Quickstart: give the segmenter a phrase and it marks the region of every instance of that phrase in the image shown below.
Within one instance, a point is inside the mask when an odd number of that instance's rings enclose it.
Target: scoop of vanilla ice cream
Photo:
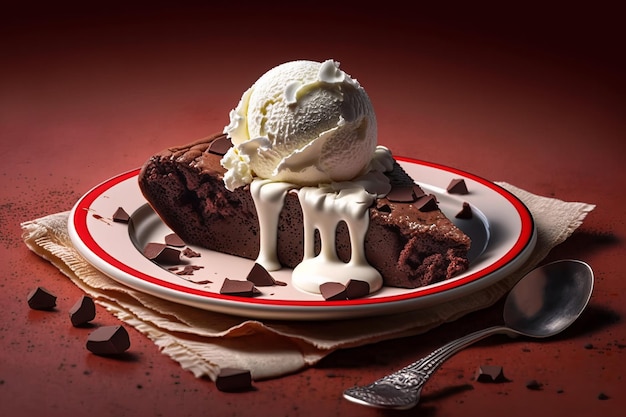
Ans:
[[[230,124],[223,129],[234,145],[222,160],[222,164],[227,170],[224,179],[226,187],[231,190],[250,183],[254,177],[292,183],[304,186],[312,186],[324,183],[350,180],[365,172],[376,148],[377,142],[377,124],[373,107],[365,91],[358,82],[339,69],[339,63],[332,60],[320,62],[300,60],[285,63],[274,68],[263,75],[245,92],[236,108],[230,112]]]

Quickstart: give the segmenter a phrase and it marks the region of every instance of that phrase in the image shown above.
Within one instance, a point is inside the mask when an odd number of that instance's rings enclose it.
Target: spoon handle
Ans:
[[[474,332],[450,342],[417,361],[364,387],[354,387],[344,391],[344,396],[348,399],[362,404],[385,408],[405,409],[416,404],[419,399],[419,393],[434,372],[449,358],[464,348],[482,339],[495,334],[506,334],[513,335],[517,333],[506,326],[495,326]]]

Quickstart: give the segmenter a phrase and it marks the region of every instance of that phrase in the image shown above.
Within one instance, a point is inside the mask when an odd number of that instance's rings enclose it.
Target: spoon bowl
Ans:
[[[547,264],[532,271],[521,279],[510,292],[505,301],[503,315],[505,325],[521,335],[536,338],[541,338],[553,336],[561,332],[571,325],[580,315],[586,307],[593,291],[594,277],[593,272],[589,265],[581,261],[573,260],[562,260]]]
[[[594,274],[589,265],[579,260],[562,260],[550,263],[535,269],[523,277],[510,291],[505,301],[503,315],[504,324],[477,331],[448,343],[425,357],[392,374],[386,376],[366,386],[355,386],[344,391],[344,398],[356,403],[373,407],[395,409],[410,409],[419,402],[421,390],[434,372],[449,358],[459,351],[477,341],[494,334],[521,335],[534,338],[544,338],[556,335],[571,325],[585,309],[593,292]]]

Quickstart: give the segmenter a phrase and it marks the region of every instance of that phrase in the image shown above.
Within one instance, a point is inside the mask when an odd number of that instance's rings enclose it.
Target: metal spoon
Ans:
[[[592,293],[594,280],[593,272],[589,265],[581,261],[573,260],[562,260],[547,264],[532,271],[521,279],[509,293],[505,301],[503,316],[505,325],[492,327],[477,331],[447,344],[421,359],[394,373],[384,377],[366,386],[355,386],[344,391],[345,398],[356,403],[373,407],[393,409],[409,409],[418,404],[421,390],[432,374],[449,358],[462,349],[477,341],[495,334],[520,335],[535,338],[544,338],[558,334],[572,324],[580,315],[587,305]]]

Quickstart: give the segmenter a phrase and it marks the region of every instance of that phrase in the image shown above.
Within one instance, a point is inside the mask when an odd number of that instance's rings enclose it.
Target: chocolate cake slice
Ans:
[[[155,211],[167,225],[187,243],[245,258],[256,259],[260,249],[259,224],[256,208],[248,186],[241,187],[232,192],[224,188],[223,180],[224,169],[219,162],[230,145],[225,135],[219,134],[179,147],[169,148],[149,158],[141,169],[138,181],[143,194]],[[368,263],[379,271],[386,286],[414,288],[450,278],[468,268],[467,252],[470,246],[470,238],[454,225],[439,209],[434,196],[426,195],[396,162],[393,171],[388,174],[393,190],[384,198],[379,198],[369,209],[370,223],[365,239],[365,253]],[[283,266],[293,268],[302,261],[304,250],[304,237],[302,211],[296,189],[288,192],[279,218],[277,250],[278,259]],[[345,223],[339,223],[337,229],[336,246],[338,257],[346,263],[350,258],[350,237]],[[319,238],[315,245],[319,251]]]

